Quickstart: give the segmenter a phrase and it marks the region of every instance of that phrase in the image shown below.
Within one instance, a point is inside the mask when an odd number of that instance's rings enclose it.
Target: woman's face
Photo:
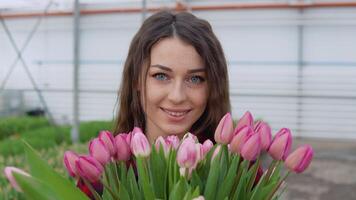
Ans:
[[[206,108],[208,93],[208,87],[206,77],[206,70],[202,59],[191,44],[190,45],[175,37],[162,39],[151,48],[150,64],[146,79],[146,84],[145,86],[146,98],[141,101],[147,117],[146,126],[146,133],[151,142],[159,136],[176,135],[182,137],[200,117]]]

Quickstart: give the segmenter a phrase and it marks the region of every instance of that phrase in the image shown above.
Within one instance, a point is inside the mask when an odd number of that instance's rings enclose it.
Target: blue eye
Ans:
[[[195,75],[195,76],[190,77],[189,82],[193,83],[194,84],[198,84],[204,82],[205,80],[203,77]]]
[[[153,76],[156,80],[163,81],[168,79],[167,75],[163,73],[156,73],[158,74],[154,74]]]

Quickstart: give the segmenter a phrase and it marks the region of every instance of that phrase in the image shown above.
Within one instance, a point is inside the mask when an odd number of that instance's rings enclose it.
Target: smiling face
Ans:
[[[146,98],[142,100],[142,105],[147,117],[146,124],[146,134],[151,142],[159,136],[176,135],[182,137],[202,115],[206,107],[208,95],[208,86],[206,78],[206,70],[202,59],[196,51],[193,46],[186,43],[176,37],[169,37],[161,40],[151,48],[150,64],[146,78],[145,90]]]

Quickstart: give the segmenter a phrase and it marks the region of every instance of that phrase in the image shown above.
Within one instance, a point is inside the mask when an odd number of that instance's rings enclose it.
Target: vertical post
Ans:
[[[303,24],[299,24],[297,28],[298,40],[297,39],[298,45],[298,52],[297,59],[298,57],[297,66],[298,67],[297,82],[297,126],[296,128],[297,136],[301,136],[302,128],[302,117],[303,91],[303,77],[304,61],[303,51],[304,49],[303,43],[304,44],[303,40],[304,29]],[[303,9],[300,10],[300,15],[303,15]]]
[[[80,27],[80,5],[79,0],[75,0],[73,10],[74,8],[73,17],[74,21],[73,26],[73,41],[74,45],[73,58],[73,121],[71,133],[71,138],[73,143],[77,143],[79,140],[79,80],[78,82],[79,74],[79,68],[80,60],[79,61],[80,54],[80,39],[79,35]]]
[[[147,12],[147,4],[146,0],[142,0],[142,24],[146,18]]]

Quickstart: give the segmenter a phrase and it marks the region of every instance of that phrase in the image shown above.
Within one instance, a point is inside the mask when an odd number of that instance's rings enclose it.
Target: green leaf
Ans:
[[[226,197],[228,197],[231,192],[232,189],[234,184],[234,180],[238,177],[235,176],[237,176],[236,171],[237,173],[237,168],[239,164],[240,157],[236,155],[232,159],[230,167],[226,175],[224,180],[220,186],[219,189],[216,199],[223,199]]]
[[[67,179],[61,176],[56,172],[43,160],[40,157],[30,145],[24,141],[25,146],[25,150],[27,158],[30,168],[31,175],[36,178],[42,181],[52,189],[57,195],[61,199],[69,199],[84,200],[89,199]]]
[[[215,198],[218,181],[219,177],[220,163],[220,159],[222,151],[220,149],[220,151],[216,157],[212,160],[212,164],[210,168],[209,173],[207,180],[206,185],[204,192],[204,196],[206,200],[214,200]]]
[[[129,187],[132,194],[132,199],[138,200],[142,199],[141,194],[141,192],[140,192],[137,184],[136,177],[134,173],[134,171],[131,165],[128,172],[127,182],[128,181],[130,187]]]
[[[136,159],[137,163],[137,167],[138,173],[139,183],[142,189],[144,194],[144,198],[147,200],[154,200],[154,194],[152,186],[150,184],[149,177],[147,173],[147,167],[144,158],[140,157],[137,157]]]
[[[30,200],[60,200],[54,191],[41,181],[33,177],[25,176],[21,174],[15,173],[13,173],[14,176],[17,182],[22,190],[25,195],[26,193],[26,198]]]
[[[185,186],[186,186],[185,182],[183,177],[181,177],[181,178],[178,182],[173,188],[172,192],[170,193],[169,200],[182,200],[184,197],[187,190]]]
[[[199,176],[196,170],[193,170],[192,175],[192,177],[190,181],[191,185],[193,188],[198,187],[198,189],[201,188],[203,188],[203,184],[204,185]]]
[[[119,199],[122,200],[130,200],[130,197],[128,192],[126,188],[123,184],[120,184],[119,193]]]
[[[166,196],[167,173],[167,167],[162,145],[160,145],[160,150],[161,151],[157,152],[155,147],[153,144],[152,149],[152,151],[149,160],[149,167],[151,184],[153,187],[155,193],[155,197],[157,198],[164,199]]]

